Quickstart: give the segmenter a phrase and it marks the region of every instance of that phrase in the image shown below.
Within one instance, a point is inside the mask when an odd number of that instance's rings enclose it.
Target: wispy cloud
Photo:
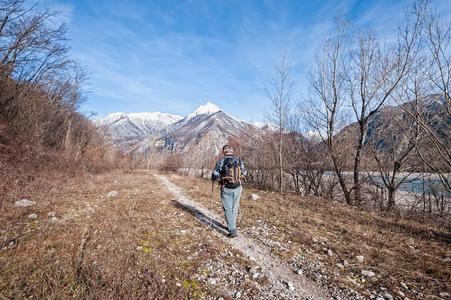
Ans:
[[[411,1],[359,1],[355,0],[337,1],[216,1],[193,0],[189,1],[88,1],[52,0],[49,4],[64,12],[64,18],[69,24],[69,32],[74,53],[89,70],[91,90],[86,110],[97,111],[101,116],[114,111],[163,111],[185,115],[205,101],[212,101],[237,118],[258,120],[263,117],[267,101],[263,86],[271,75],[274,66],[284,54],[293,64],[294,78],[298,84],[298,94],[307,88],[305,77],[313,59],[314,53],[320,43],[334,28],[333,17],[342,14],[348,14],[354,22],[360,26],[372,27],[381,35],[389,36],[402,20],[400,11],[407,7]]]

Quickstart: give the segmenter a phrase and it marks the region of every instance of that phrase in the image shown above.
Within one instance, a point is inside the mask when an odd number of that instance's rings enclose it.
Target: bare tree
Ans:
[[[346,117],[346,113],[343,108],[345,101],[345,93],[346,85],[345,76],[347,69],[349,45],[349,24],[345,19],[337,20],[337,31],[335,36],[326,40],[321,46],[315,57],[315,65],[313,70],[309,73],[310,91],[309,96],[304,102],[299,104],[305,121],[315,132],[322,140],[332,161],[333,169],[337,176],[346,203],[352,204],[351,189],[348,185],[344,173],[344,161],[337,148],[338,143],[336,135],[344,126]]]
[[[387,191],[387,200],[385,207],[382,202],[380,206],[387,210],[391,210],[395,207],[396,201],[396,193],[401,186],[419,178],[413,174],[421,168],[415,153],[415,149],[421,142],[421,135],[422,131],[416,120],[404,112],[402,108],[398,107],[387,107],[379,112],[372,121],[371,135],[368,140],[368,144],[372,155],[375,161],[381,182]],[[402,106],[418,106],[423,96],[421,88],[422,78],[413,76],[413,88],[408,83],[393,96],[400,102],[403,101]],[[368,178],[373,178],[369,174]]]
[[[280,63],[275,67],[275,76],[270,81],[268,85],[265,89],[268,96],[271,102],[271,109],[269,119],[271,121],[277,125],[278,137],[278,146],[279,180],[279,191],[283,192],[283,152],[284,132],[287,125],[287,121],[294,85],[293,81],[291,80],[290,67],[285,57],[283,57]]]
[[[407,25],[399,32],[397,42],[392,46],[382,47],[375,37],[371,32],[360,33],[357,38],[357,49],[351,52],[350,62],[350,66],[347,78],[349,86],[349,97],[351,106],[358,125],[358,140],[355,151],[353,171],[354,187],[353,185],[355,202],[358,206],[362,201],[361,190],[361,160],[366,142],[368,125],[372,118],[389,99],[412,69],[414,63],[420,48],[419,37],[421,30],[421,23],[424,16],[422,7],[414,10],[413,14],[406,13]]]
[[[426,16],[423,34],[426,50],[425,56],[428,58],[427,71],[428,79],[431,85],[431,94],[437,95],[424,100],[426,103],[421,107],[413,107],[419,111],[410,110],[412,116],[417,118],[417,121],[424,130],[424,134],[430,145],[430,148],[417,148],[421,160],[425,163],[429,170],[437,174],[447,191],[451,191],[451,181],[450,177],[451,169],[451,144],[449,138],[451,134],[451,97],[450,93],[451,71],[451,22],[442,20],[436,12],[429,10]],[[425,107],[429,107],[425,113]]]

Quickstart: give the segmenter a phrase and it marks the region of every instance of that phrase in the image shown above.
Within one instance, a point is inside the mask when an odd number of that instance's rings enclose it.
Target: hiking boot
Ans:
[[[228,234],[228,237],[231,238],[237,237],[238,235],[236,230],[232,230],[234,231],[230,231]]]

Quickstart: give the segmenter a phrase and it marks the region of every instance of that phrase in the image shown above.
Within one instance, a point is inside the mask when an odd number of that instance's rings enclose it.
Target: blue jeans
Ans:
[[[239,208],[239,204],[242,190],[242,186],[238,186],[240,187],[234,188],[221,187],[221,199],[225,215],[228,230],[232,233],[236,233],[236,224]]]

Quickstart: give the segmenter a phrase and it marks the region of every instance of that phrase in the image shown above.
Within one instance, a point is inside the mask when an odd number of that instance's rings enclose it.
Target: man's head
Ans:
[[[222,149],[224,155],[233,155],[233,149],[230,145],[226,144]]]

